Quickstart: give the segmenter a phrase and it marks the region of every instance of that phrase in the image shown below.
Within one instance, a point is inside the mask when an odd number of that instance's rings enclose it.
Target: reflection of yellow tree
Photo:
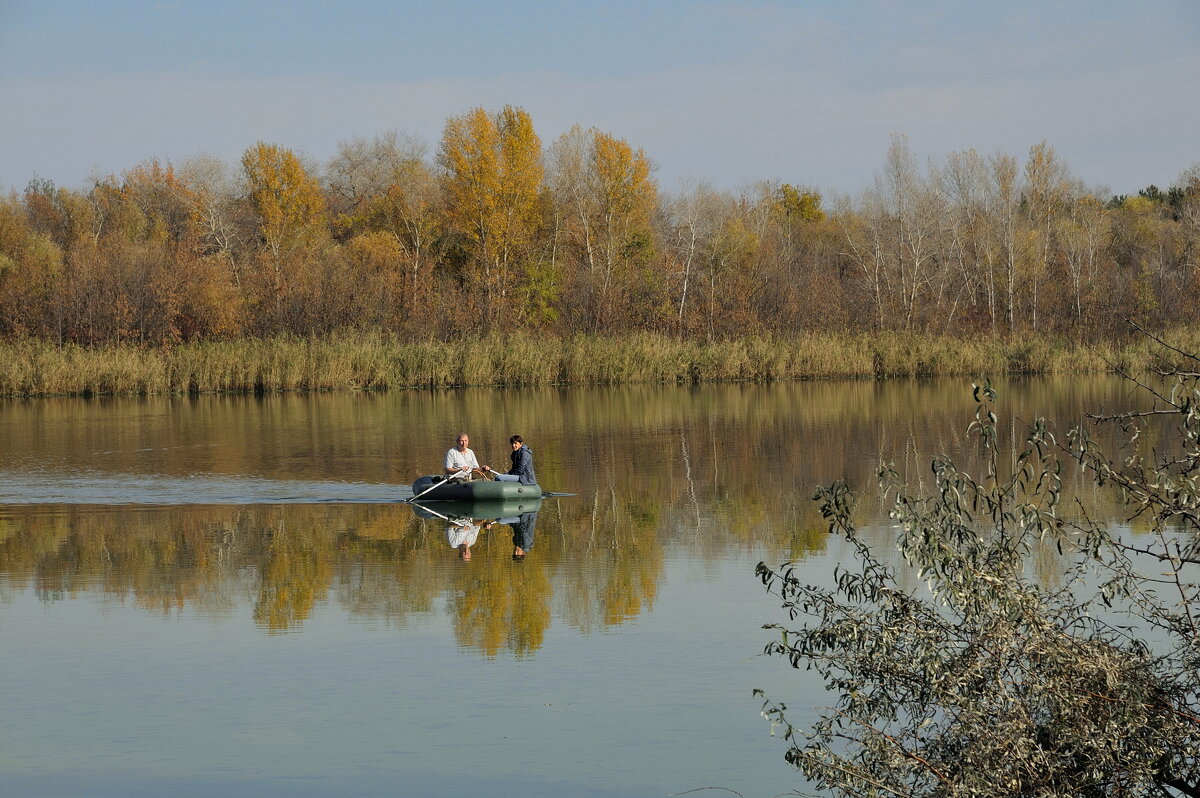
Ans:
[[[555,507],[566,511],[559,530],[567,545],[558,558],[558,585],[568,622],[586,632],[596,625],[620,624],[652,606],[661,582],[665,563],[664,544],[673,515],[663,511],[658,501],[641,494],[619,496],[615,491],[604,494],[596,491],[590,500]]]
[[[657,513],[632,503],[621,508],[621,516],[613,518],[613,546],[600,550],[606,576],[601,590],[603,621],[606,625],[619,624],[639,614],[643,608],[652,606],[664,569],[664,554]]]
[[[435,600],[444,590],[439,571],[439,555],[444,555],[444,540],[434,524],[424,524],[408,507],[382,506],[362,510],[361,522],[356,524],[353,534],[340,545],[344,566],[340,569],[337,589],[339,602],[351,612],[362,616],[384,618],[392,625],[402,626],[410,613],[432,612]]]
[[[260,589],[254,612],[255,622],[272,631],[282,631],[293,627],[308,618],[315,602],[327,592],[332,580],[329,537],[287,532],[283,522],[271,535],[267,562],[263,568]]]
[[[745,498],[721,497],[714,504],[713,517],[716,527],[725,531],[726,540],[716,541],[712,535],[706,537],[709,550],[735,544],[746,550],[762,547],[765,542],[771,550],[785,552],[788,560],[799,561],[825,551],[827,535],[825,531],[826,522],[820,516],[819,508],[807,493],[790,492],[782,495],[755,494]],[[712,550],[712,556],[719,556],[719,552]]]
[[[477,555],[470,565],[462,570],[456,586],[457,592],[450,601],[456,637],[461,644],[479,649],[488,657],[493,657],[503,648],[508,648],[518,657],[529,656],[541,647],[551,617],[550,608],[551,583],[543,553],[532,554],[524,562],[514,562],[502,552],[508,547],[501,527],[494,527],[491,533],[494,537],[488,541],[486,557]]]
[[[9,408],[9,449],[33,449],[51,439],[65,460],[82,460],[98,449],[114,449],[107,462],[114,471],[168,470],[200,439],[214,441],[215,450],[184,461],[190,469],[248,471],[262,466],[246,452],[257,449],[263,462],[296,462],[284,441],[299,441],[333,461],[352,461],[378,481],[418,471],[421,457],[446,445],[436,426],[409,423],[420,418],[468,418],[480,429],[510,428],[531,438],[544,486],[574,490],[578,496],[546,502],[539,516],[537,542],[527,561],[513,564],[506,526],[484,533],[471,564],[456,562],[440,521],[417,520],[407,505],[383,504],[144,508],[0,507],[0,579],[6,587],[33,587],[44,601],[98,591],[164,614],[185,607],[227,614],[245,594],[247,583],[257,588],[255,618],[265,631],[288,629],[311,617],[319,602],[332,598],[344,610],[398,627],[413,612],[435,612],[446,596],[459,641],[492,657],[504,649],[523,657],[538,651],[553,613],[582,631],[622,622],[654,606],[670,550],[711,562],[731,555],[799,560],[826,546],[825,525],[810,499],[814,487],[845,475],[855,489],[867,494],[879,460],[890,460],[914,484],[926,476],[929,457],[941,452],[961,452],[960,468],[972,468],[975,455],[962,436],[970,400],[959,380],[879,384],[712,385],[691,390],[646,386],[586,391],[529,390],[519,394],[479,391],[264,398],[252,406],[271,416],[268,424],[240,399],[197,399],[162,416],[187,411],[190,423],[161,431],[162,452],[147,453],[134,425],[121,425],[107,438],[95,432],[104,416],[95,405],[52,400]],[[1017,407],[1101,406],[1107,382],[1077,379],[1067,383],[1012,381],[1000,394]],[[402,446],[355,434],[385,415],[408,436]],[[1097,490],[1069,468],[1063,475],[1065,493]],[[1140,437],[1143,456],[1165,445],[1153,426]],[[497,456],[503,444],[478,435],[481,459]],[[1121,516],[1103,495],[1084,493],[1084,502]],[[886,506],[864,506],[861,511],[883,517]],[[163,409],[167,400],[151,400],[138,407]]]

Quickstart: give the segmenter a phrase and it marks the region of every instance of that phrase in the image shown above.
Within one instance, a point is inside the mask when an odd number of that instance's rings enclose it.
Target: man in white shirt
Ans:
[[[461,480],[470,479],[472,470],[480,468],[474,452],[468,447],[469,441],[468,435],[464,432],[457,436],[456,446],[447,451],[444,463],[444,469],[447,479],[456,479]]]

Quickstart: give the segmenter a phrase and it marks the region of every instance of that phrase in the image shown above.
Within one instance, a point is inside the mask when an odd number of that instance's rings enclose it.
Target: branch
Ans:
[[[1189,359],[1200,363],[1200,358],[1193,354],[1180,349],[1166,342],[1143,327],[1135,321],[1125,316],[1120,316],[1125,322],[1144,335],[1150,338],[1160,345]]]
[[[1112,539],[1112,544],[1129,552],[1145,555],[1161,561],[1184,564],[1200,565],[1200,558],[1192,557],[1185,557],[1181,555],[1172,555],[1164,553],[1160,553],[1147,548],[1137,547],[1123,542],[1118,539]],[[1166,546],[1166,540],[1161,538],[1161,530],[1159,530],[1160,538]]]
[[[808,751],[801,749],[795,749],[798,756],[814,762],[819,766],[827,767],[838,771],[846,775],[857,779],[878,789],[883,790],[900,798],[911,798],[910,794],[900,792],[883,783],[870,778],[858,771],[835,761],[825,761],[818,758]],[[842,789],[853,789],[845,786]]]
[[[1170,543],[1167,539],[1161,527],[1157,527],[1156,533],[1171,565],[1172,575],[1181,599],[1184,614],[1191,629],[1193,639],[1195,639],[1197,632],[1196,620],[1193,616],[1191,602],[1187,594],[1187,590],[1180,577],[1180,571],[1187,560],[1182,557],[1182,553],[1177,540],[1175,544],[1176,556],[1170,557]]]
[[[1171,787],[1192,798],[1200,798],[1200,790],[1194,786],[1187,783],[1180,779],[1172,779],[1164,776],[1161,779],[1160,783]]]
[[[948,787],[953,786],[952,781],[927,760],[904,747],[897,738],[872,726],[864,721],[849,716],[844,711],[835,709],[835,712],[851,722],[877,734],[891,743],[899,750],[902,755],[922,765],[935,775],[942,784]]]
[[[1176,415],[1181,411],[1173,406],[1174,409],[1159,409],[1144,411],[1132,411],[1116,414],[1102,414],[1084,413],[1085,417],[1097,421],[1107,421],[1155,416],[1158,415]]]

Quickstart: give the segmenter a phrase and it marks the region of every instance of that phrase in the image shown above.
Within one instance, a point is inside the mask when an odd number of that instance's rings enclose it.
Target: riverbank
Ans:
[[[598,385],[658,382],[681,384],[708,382],[967,375],[1104,373],[1119,370],[1139,372],[1160,364],[1164,349],[1146,339],[1081,346],[1051,339],[965,340],[929,335],[883,333],[875,334],[800,334],[789,337],[748,336],[737,340],[708,343],[647,334],[600,338],[578,337],[559,339],[524,336],[437,342],[401,342],[383,334],[345,334],[308,338],[289,336],[190,343],[167,348],[144,348],[133,345],[61,346],[30,339],[0,342],[0,397],[121,395],[304,390],[369,390],[479,386]],[[1176,331],[1166,338],[1186,351],[1200,351],[1200,331]]]

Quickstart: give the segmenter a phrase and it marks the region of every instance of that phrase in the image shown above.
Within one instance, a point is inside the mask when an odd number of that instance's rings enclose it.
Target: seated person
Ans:
[[[528,446],[524,445],[523,440],[520,435],[514,435],[509,439],[512,447],[511,462],[512,466],[508,474],[501,474],[493,471],[489,468],[483,469],[493,475],[496,480],[518,482],[524,485],[536,485],[536,478],[534,470],[532,453]]]
[[[480,468],[474,452],[468,447],[469,441],[468,435],[464,432],[457,436],[456,446],[447,451],[444,462],[444,471],[447,479],[464,480],[471,478],[472,471]]]

